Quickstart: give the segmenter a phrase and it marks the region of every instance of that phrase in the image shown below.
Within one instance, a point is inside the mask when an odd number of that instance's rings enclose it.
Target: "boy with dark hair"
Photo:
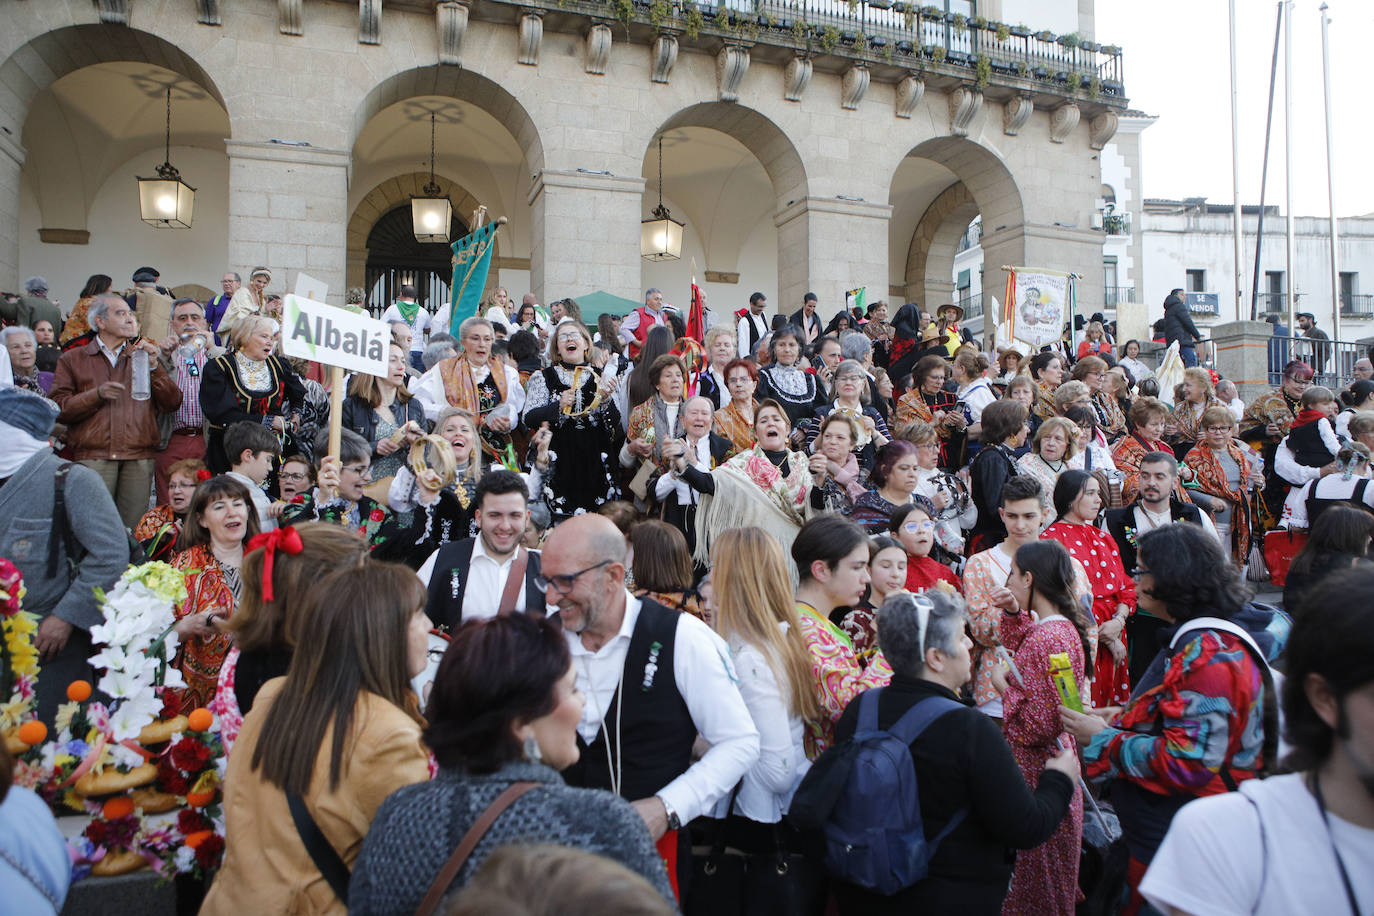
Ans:
[[[262,532],[272,531],[277,525],[276,520],[282,507],[273,503],[262,488],[271,473],[274,460],[281,452],[281,444],[275,433],[263,425],[249,421],[232,424],[225,432],[224,446],[231,468],[225,475],[240,481],[249,489]]]

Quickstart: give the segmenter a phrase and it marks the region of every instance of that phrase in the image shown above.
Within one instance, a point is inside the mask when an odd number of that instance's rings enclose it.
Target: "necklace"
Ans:
[[[1312,790],[1327,831],[1329,843],[1353,914],[1359,916],[1360,912],[1358,901],[1346,868],[1336,844],[1329,816],[1320,786],[1318,773],[1315,769],[1312,774]]]
[[[623,759],[623,749],[621,743],[621,712],[623,708],[622,690],[625,664],[621,664],[615,693],[612,702],[616,703],[615,743],[616,747],[613,759],[609,736],[604,733],[607,725],[594,689],[586,656],[581,656],[581,663],[588,687],[587,694],[588,699],[593,705],[593,711],[601,723],[602,736],[604,740],[608,765],[608,777],[611,783],[611,792],[619,797],[621,782],[621,767]]]
[[[1037,455],[1045,466],[1056,474],[1062,473],[1066,463],[1064,460],[1061,459],[1057,467],[1042,455]]]

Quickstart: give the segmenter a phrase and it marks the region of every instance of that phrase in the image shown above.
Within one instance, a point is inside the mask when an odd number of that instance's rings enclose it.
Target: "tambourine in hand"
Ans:
[[[409,455],[409,464],[420,487],[431,492],[439,491],[456,481],[456,461],[451,444],[440,437],[432,434],[419,437],[412,445]]]

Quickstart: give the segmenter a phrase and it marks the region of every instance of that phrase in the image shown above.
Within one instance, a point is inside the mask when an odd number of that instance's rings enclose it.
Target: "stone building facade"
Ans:
[[[69,305],[88,272],[113,275],[157,260],[167,286],[213,288],[220,271],[267,264],[285,289],[300,270],[329,283],[331,300],[364,281],[371,230],[428,180],[430,114],[439,122],[436,177],[462,218],[479,203],[510,220],[499,236],[496,280],[543,300],[601,290],[634,300],[667,269],[640,260],[640,225],[662,193],[675,212],[707,215],[687,221],[713,303],[734,308],[756,287],[788,313],[813,289],[832,312],[846,289],[866,285],[871,296],[935,303],[951,297],[954,247],[972,216],[981,214],[987,264],[1057,264],[1083,273],[1085,298],[1100,298],[1102,239],[1092,225],[1102,180],[1099,156],[1126,108],[1118,51],[1091,42],[1092,3],[1068,0],[1082,31],[1062,40],[953,13],[936,20],[900,3],[753,4],[748,12],[695,4],[529,0],[0,0],[0,289],[42,271]],[[138,222],[131,173],[150,174],[164,153],[163,94],[174,90],[170,157],[198,190],[192,230],[157,230]],[[737,157],[738,195],[725,171],[692,170],[712,157],[708,134]],[[681,144],[659,188],[656,150],[659,137]],[[984,283],[1000,289],[1001,272],[989,270]]]

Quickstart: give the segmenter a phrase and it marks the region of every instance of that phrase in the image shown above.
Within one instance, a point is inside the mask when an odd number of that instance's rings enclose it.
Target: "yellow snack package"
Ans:
[[[1049,656],[1050,668],[1050,677],[1059,695],[1063,705],[1081,714],[1084,710],[1068,653],[1054,653]]]

